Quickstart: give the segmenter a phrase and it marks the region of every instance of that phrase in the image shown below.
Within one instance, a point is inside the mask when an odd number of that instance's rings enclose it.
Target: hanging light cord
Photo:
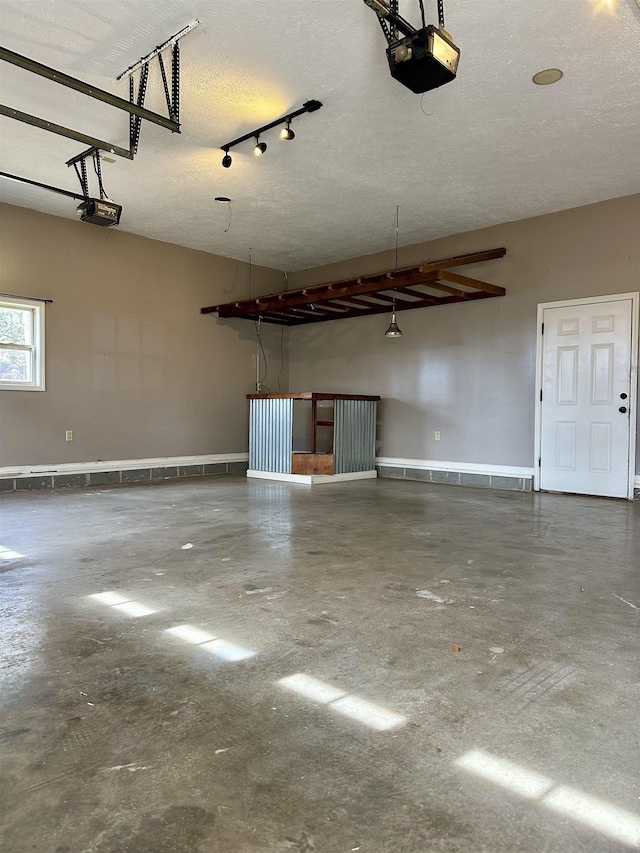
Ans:
[[[396,228],[395,251],[395,269],[398,270],[398,263],[399,241],[399,205],[396,208]],[[395,315],[395,301],[396,291],[394,287],[393,293],[393,297],[392,310]]]
[[[284,354],[283,350],[284,330],[284,324],[281,325],[280,346],[280,362],[281,360],[280,368],[277,379],[278,391],[281,392],[281,378],[284,367]],[[288,289],[288,275],[286,271],[283,271],[284,283],[284,287],[285,293]]]
[[[398,269],[398,257],[399,235],[399,206],[397,206],[396,211],[396,228],[395,251],[395,268]]]
[[[265,350],[261,339],[260,328],[261,316],[254,322],[256,334],[256,384],[268,392],[271,390],[265,385],[268,372],[268,365]],[[250,248],[249,253],[249,298],[252,298],[252,251]],[[260,353],[262,353],[262,357],[264,364],[264,375],[260,378]]]
[[[262,355],[264,366],[264,375],[258,380],[262,390],[270,393],[270,390],[266,384],[266,379],[268,375],[268,366],[267,359],[260,332],[260,325],[261,317],[255,322],[256,330],[256,336]]]
[[[444,8],[444,0],[438,0],[438,7],[439,29],[445,29]]]
[[[224,231],[224,233],[228,233],[230,229],[232,221],[232,205],[230,200],[228,204],[229,210],[229,216],[227,228]]]

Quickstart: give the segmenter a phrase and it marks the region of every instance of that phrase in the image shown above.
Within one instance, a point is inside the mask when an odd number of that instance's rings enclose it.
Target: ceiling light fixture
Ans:
[[[256,155],[261,156],[266,151],[267,147],[266,143],[260,143],[259,138],[264,132],[285,123],[286,125],[281,132],[281,138],[288,140],[293,140],[296,135],[290,126],[293,119],[305,113],[316,111],[322,107],[322,103],[317,100],[310,100],[305,102],[301,108],[278,119],[270,123],[257,128],[250,132],[221,146],[224,156],[222,160],[222,167],[229,168],[232,164],[232,159],[229,153],[230,149],[249,139],[253,138],[257,141],[253,151]]]
[[[392,317],[391,322],[388,328],[385,333],[385,337],[391,338],[395,337],[399,337],[403,335],[402,331],[399,328],[396,321],[395,304],[395,298],[394,301],[394,309],[392,313]]]
[[[221,197],[215,197],[215,201],[219,203],[230,203],[231,199],[228,197],[219,196]]]
[[[554,68],[548,68],[540,71],[533,75],[532,80],[535,85],[549,85],[558,82],[563,77],[563,73],[560,69]]]

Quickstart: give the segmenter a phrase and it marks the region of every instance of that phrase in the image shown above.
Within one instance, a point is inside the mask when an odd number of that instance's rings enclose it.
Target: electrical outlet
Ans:
[[[436,441],[439,441],[441,439],[441,435],[440,431],[435,431],[434,437]]]
[[[65,441],[69,442],[73,440],[73,431],[71,430],[66,430],[65,435]]]

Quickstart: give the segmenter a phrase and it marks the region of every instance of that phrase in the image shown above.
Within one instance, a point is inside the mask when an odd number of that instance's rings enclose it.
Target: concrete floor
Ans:
[[[384,480],[307,488],[229,476],[156,485],[3,495],[0,545],[20,553],[0,562],[0,725],[2,849],[8,853],[344,853],[515,853],[599,853],[638,848],[638,656],[640,537],[640,505],[621,501],[479,490]]]

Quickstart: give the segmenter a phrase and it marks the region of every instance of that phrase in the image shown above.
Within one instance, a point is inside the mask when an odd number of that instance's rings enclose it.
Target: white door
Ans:
[[[632,299],[619,299],[544,309],[541,421],[540,487],[545,490],[615,497],[628,497],[630,420],[632,313]]]

